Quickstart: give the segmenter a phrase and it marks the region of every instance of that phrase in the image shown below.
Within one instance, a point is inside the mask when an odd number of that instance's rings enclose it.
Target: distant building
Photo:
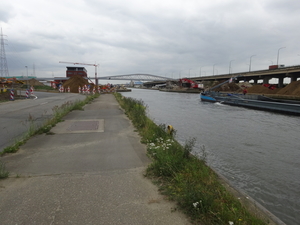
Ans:
[[[77,75],[84,77],[87,77],[87,69],[86,71],[85,67],[67,67],[66,76],[67,77],[71,77]]]

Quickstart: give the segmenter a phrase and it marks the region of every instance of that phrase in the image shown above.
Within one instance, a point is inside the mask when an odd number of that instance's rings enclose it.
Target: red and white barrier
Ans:
[[[33,86],[31,86],[30,93],[30,95],[33,95],[33,89],[34,91]]]
[[[56,89],[56,85],[53,81],[51,84],[52,84],[52,88],[55,89]]]
[[[29,90],[27,88],[26,93],[26,98],[29,98]]]
[[[14,91],[15,90],[11,89],[10,94],[10,100],[14,101]]]
[[[81,92],[81,87],[79,85],[78,90],[79,95]]]

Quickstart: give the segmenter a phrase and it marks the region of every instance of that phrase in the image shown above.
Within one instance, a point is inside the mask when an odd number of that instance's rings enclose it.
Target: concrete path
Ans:
[[[65,120],[52,129],[53,135],[41,135],[31,138],[17,153],[4,156],[0,160],[5,162],[7,168],[11,173],[10,178],[0,181],[0,224],[28,224],[32,225],[53,224],[78,224],[82,225],[93,224],[173,224],[190,224],[187,218],[178,211],[172,212],[176,205],[166,200],[159,194],[156,186],[143,176],[146,167],[150,161],[146,155],[146,147],[140,143],[140,138],[112,95],[102,95],[92,103],[86,106],[84,111],[75,111],[66,116]]]

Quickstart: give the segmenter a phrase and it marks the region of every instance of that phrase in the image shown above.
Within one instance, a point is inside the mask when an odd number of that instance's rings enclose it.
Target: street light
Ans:
[[[200,66],[199,76],[201,76],[201,68],[203,67],[205,66],[203,66],[201,67]]]
[[[231,72],[231,62],[235,60],[231,60],[229,64],[229,75]]]
[[[251,69],[251,65],[252,57],[257,55],[252,55],[250,58],[249,71],[250,73]]]
[[[278,49],[277,60],[277,64],[278,66],[279,58],[279,51],[284,48],[285,48],[287,47],[282,47]]]
[[[213,67],[213,74],[214,76],[214,72],[215,68],[214,70],[215,66],[216,65],[218,64],[214,64]]]
[[[27,89],[29,89],[28,76],[28,68],[29,67],[25,66],[27,73],[27,83],[26,81],[27,85]]]

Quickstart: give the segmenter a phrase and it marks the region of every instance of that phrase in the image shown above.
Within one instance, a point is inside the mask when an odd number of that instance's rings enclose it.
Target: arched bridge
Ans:
[[[130,74],[126,75],[121,75],[107,76],[103,76],[96,78],[99,80],[127,80],[144,81],[160,81],[173,80],[173,79],[166,77],[154,75],[148,74]]]

